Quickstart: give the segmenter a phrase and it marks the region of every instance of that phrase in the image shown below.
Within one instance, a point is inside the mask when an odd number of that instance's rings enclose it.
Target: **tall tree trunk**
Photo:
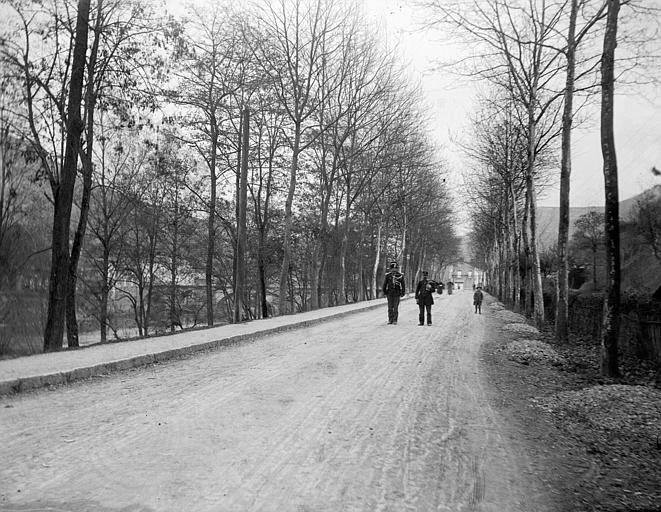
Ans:
[[[137,285],[137,294],[136,303],[134,307],[135,311],[136,321],[138,328],[139,336],[146,336],[147,334],[144,327],[145,312],[144,291],[144,276],[141,276]]]
[[[365,220],[361,223],[360,230],[360,236],[359,245],[357,253],[358,263],[357,261],[358,273],[358,295],[357,300],[362,301],[366,300],[367,290],[365,284],[364,266],[363,257],[363,252],[365,232],[365,227],[367,223],[367,216],[368,215],[364,214]]]
[[[169,302],[169,311],[170,331],[175,333],[175,326],[178,324],[183,327],[181,320],[177,318],[176,304],[177,290],[177,279],[178,253],[179,249],[178,245],[179,225],[179,214],[178,199],[179,195],[178,186],[178,181],[175,179],[175,195],[174,212],[171,253],[170,264],[170,279]]]
[[[107,341],[108,308],[108,298],[110,291],[108,283],[109,279],[109,251],[106,245],[104,246],[103,253],[102,282],[101,286],[100,309],[99,319],[100,331],[100,340],[102,343]]]
[[[410,281],[407,277],[406,273],[408,269],[406,262],[407,240],[407,228],[408,230],[407,221],[408,219],[406,209],[404,212],[402,234],[402,241],[400,257],[401,261],[400,266],[401,271],[404,275],[404,282]],[[409,290],[411,289],[412,283],[408,282]]]
[[[258,266],[258,270],[260,287],[260,295],[262,318],[269,318],[268,303],[266,293],[266,272],[263,251],[261,247]]]
[[[78,4],[75,41],[74,45],[67,108],[66,131],[66,146],[61,179],[54,192],[54,214],[53,219],[48,311],[44,336],[44,352],[55,351],[62,348],[64,331],[70,259],[69,244],[70,224],[74,190],[83,124],[80,113],[86,60],[90,0],[79,0]]]
[[[541,329],[544,324],[544,306],[542,288],[542,282],[540,261],[538,247],[536,217],[536,192],[534,176],[534,171],[536,156],[535,148],[536,140],[536,123],[534,119],[534,104],[531,102],[528,113],[529,117],[528,134],[529,138],[528,161],[528,167],[526,175],[526,182],[527,192],[529,199],[530,227],[530,242],[532,269],[532,283],[534,299],[533,310],[534,321],[537,327]],[[536,97],[536,93],[531,97]]]
[[[247,184],[249,135],[249,110],[246,105],[243,112],[242,133],[242,142],[241,147],[242,153],[239,185],[238,204],[239,213],[238,218],[237,235],[236,268],[236,280],[234,310],[234,323],[241,322],[243,313],[245,296],[245,257],[247,241],[246,215],[247,203]]]
[[[257,256],[258,275],[259,283],[259,292],[260,290],[259,298],[261,306],[261,318],[268,318],[269,316],[266,281],[266,260],[265,256],[266,226],[266,222],[264,222],[260,225],[258,225],[259,231],[259,236]]]
[[[310,309],[315,310],[319,308],[319,274],[320,262],[319,262],[320,246],[319,239],[314,245],[311,257],[310,266]]]
[[[562,124],[560,187],[560,212],[558,236],[558,251],[559,265],[557,287],[557,303],[555,333],[557,341],[564,343],[568,341],[568,310],[569,274],[568,251],[570,194],[571,158],[571,137],[573,114],[573,106],[575,71],[575,54],[576,48],[575,35],[578,6],[578,0],[571,0],[571,7],[567,43],[567,67]]]
[[[156,241],[154,237],[153,245],[150,247],[149,264],[149,271],[147,285],[147,291],[146,302],[144,312],[144,319],[143,323],[145,336],[149,336],[149,331],[151,319],[151,312],[153,301],[153,296],[155,280],[155,263],[156,249],[155,245]]]
[[[345,216],[340,247],[338,276],[339,280],[338,288],[339,290],[338,305],[346,304],[347,291],[346,288],[346,257],[348,246],[350,223],[350,185],[347,183],[346,195]]]
[[[597,248],[593,246],[592,253],[592,275],[593,291],[596,291],[598,286],[597,273]]]
[[[317,267],[316,271],[318,308],[323,307],[328,304],[327,297],[324,299],[323,288],[323,278],[326,266],[326,262],[328,253],[329,233],[328,213],[329,207],[329,203],[328,199],[322,202],[320,229],[320,237],[319,252],[317,262]]]
[[[509,235],[507,243],[507,251],[509,279],[508,300],[511,308],[515,308],[515,302],[516,278],[515,273],[516,269],[515,264],[515,236],[512,217],[510,212],[508,221],[510,226],[509,231]]]
[[[76,314],[76,303],[77,271],[87,228],[92,182],[92,160],[94,137],[94,125],[96,101],[95,86],[95,71],[99,46],[101,37],[101,29],[103,0],[97,0],[97,14],[94,32],[94,39],[90,53],[87,74],[87,85],[85,94],[86,146],[84,152],[81,152],[82,158],[83,186],[79,220],[72,247],[69,265],[66,310],[67,343],[69,347],[79,347],[78,324]]]
[[[291,260],[291,246],[292,216],[292,206],[296,187],[301,135],[301,122],[296,120],[294,128],[294,142],[292,150],[292,160],[290,170],[290,181],[285,206],[285,212],[283,242],[283,259],[281,269],[279,285],[279,314],[283,315],[291,312],[288,306],[287,295],[289,271]]]
[[[100,342],[104,344],[107,340],[108,312],[108,303],[109,291],[106,283],[102,283],[102,287],[100,301],[99,321],[100,333]]]
[[[601,62],[602,80],[601,130],[601,144],[603,159],[603,169],[605,188],[605,213],[607,284],[607,294],[605,299],[601,345],[601,370],[603,375],[611,377],[619,376],[618,353],[618,346],[620,302],[620,248],[618,174],[613,125],[614,121],[614,70],[615,50],[617,42],[617,27],[620,4],[620,0],[608,0],[607,22]]]
[[[79,221],[72,246],[69,264],[66,307],[66,317],[67,343],[68,347],[79,347],[79,337],[76,310],[77,271],[83,245],[88,219],[90,198],[92,183],[92,168],[91,163],[83,165],[83,185]]]
[[[521,233],[519,232],[518,219],[518,215],[515,204],[514,209],[514,232],[515,236],[514,241],[513,261],[514,271],[514,310],[518,312],[521,311],[521,294],[522,284],[520,263],[521,247]]]
[[[512,183],[510,181],[508,198],[511,200],[511,212],[512,234],[511,247],[512,283],[512,295],[511,300],[515,311],[520,311],[520,288],[521,282],[519,264],[519,243],[520,235],[518,231],[519,229],[517,208],[516,201],[514,194]]]
[[[531,280],[530,247],[528,231],[529,229],[529,197],[526,192],[525,197],[524,216],[522,222],[522,234],[524,247],[523,256],[525,266],[524,271],[524,276],[523,289],[524,295],[523,306],[525,315],[528,316],[531,314],[532,310],[531,300],[532,290]]]
[[[216,163],[217,157],[218,135],[216,121],[213,115],[210,122],[211,140],[211,151],[209,168],[210,174],[210,188],[209,213],[207,231],[208,236],[205,272],[206,303],[207,323],[208,326],[213,326],[214,322],[214,301],[213,278],[213,266],[215,251],[215,218],[217,191]]]
[[[380,264],[381,252],[382,224],[382,220],[380,219],[378,224],[377,231],[377,236],[375,244],[375,251],[374,264],[372,270],[371,286],[372,294],[372,299],[376,299],[378,296],[378,285],[377,281],[379,264]]]

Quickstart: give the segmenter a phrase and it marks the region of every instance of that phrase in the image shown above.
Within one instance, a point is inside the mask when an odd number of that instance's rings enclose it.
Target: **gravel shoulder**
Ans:
[[[506,310],[492,299],[490,305],[496,317],[506,322],[505,326],[482,346],[481,357],[494,407],[508,422],[530,457],[535,475],[558,511],[623,512],[661,511],[661,447],[658,442],[661,431],[661,391],[652,386],[653,374],[635,361],[622,360],[623,378],[616,381],[603,380],[598,374],[598,348],[594,343],[575,338],[567,345],[556,345],[551,333],[536,333],[521,316]]]

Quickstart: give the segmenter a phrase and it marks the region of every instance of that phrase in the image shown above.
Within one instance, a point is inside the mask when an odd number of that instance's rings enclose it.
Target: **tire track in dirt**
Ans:
[[[255,342],[56,389],[3,399],[0,438],[9,440],[0,449],[0,458],[12,463],[0,469],[0,510],[49,505],[67,510],[111,510],[133,506],[136,510],[257,511],[401,511],[493,511],[544,510],[543,504],[526,504],[527,484],[517,474],[517,458],[510,453],[503,429],[486,400],[479,369],[478,352],[481,339],[496,325],[486,315],[473,316],[469,294],[437,297],[433,327],[417,327],[417,306],[411,301],[403,301],[398,326],[385,325],[385,308],[267,337]]]

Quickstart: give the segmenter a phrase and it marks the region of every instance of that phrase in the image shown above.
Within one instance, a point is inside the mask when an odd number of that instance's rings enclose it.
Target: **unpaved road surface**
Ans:
[[[468,291],[436,297],[433,326],[417,326],[417,307],[412,299],[401,303],[399,325],[386,325],[386,306],[308,328],[262,338],[254,342],[159,365],[114,374],[54,389],[0,398],[0,510],[83,511],[483,511],[506,512],[547,510],[521,449],[509,437],[506,423],[490,406],[479,362],[479,345],[498,325],[485,306],[483,316],[473,314]]]

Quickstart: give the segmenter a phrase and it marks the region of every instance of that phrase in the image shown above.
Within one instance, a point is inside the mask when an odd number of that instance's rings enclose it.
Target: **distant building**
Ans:
[[[485,271],[462,261],[447,266],[443,276],[443,282],[454,282],[454,289],[458,291],[466,288],[472,290],[474,285],[477,286],[484,286],[485,276]]]

